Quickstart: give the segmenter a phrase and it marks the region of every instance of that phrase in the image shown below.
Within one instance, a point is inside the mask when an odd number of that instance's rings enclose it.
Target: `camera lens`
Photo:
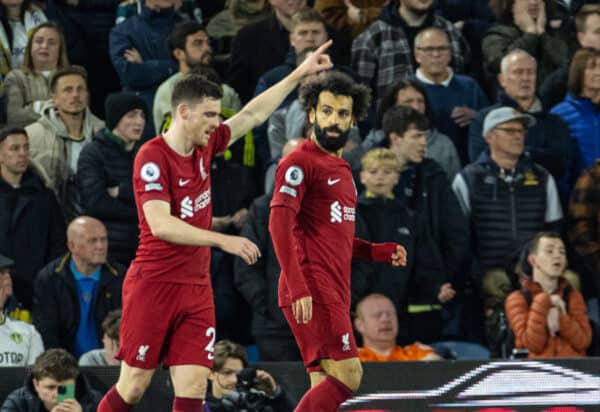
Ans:
[[[58,388],[58,393],[61,394],[65,394],[66,392],[66,387],[61,385],[59,385]]]

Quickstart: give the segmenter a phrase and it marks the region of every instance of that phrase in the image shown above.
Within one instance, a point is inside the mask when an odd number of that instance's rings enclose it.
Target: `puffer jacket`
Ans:
[[[505,303],[505,310],[509,324],[515,336],[515,347],[528,349],[530,358],[583,357],[591,343],[592,333],[583,298],[581,294],[572,288],[568,288],[569,294],[567,312],[560,315],[560,329],[556,336],[550,336],[547,326],[547,316],[552,306],[550,295],[544,292],[538,283],[528,280],[524,284],[524,288],[531,293],[532,298],[530,306],[521,291],[515,291],[508,296]],[[561,278],[558,289],[553,293],[565,299],[564,294],[568,284],[567,279]]]
[[[109,253],[110,260],[128,266],[134,257],[138,242],[138,218],[134,198],[132,181],[135,152],[125,150],[123,141],[104,128],[95,135],[93,141],[83,148],[79,157],[77,171],[77,178],[79,194],[83,213],[95,217],[103,222],[107,229]],[[108,187],[118,187],[118,194],[116,198],[109,196],[107,191]]]

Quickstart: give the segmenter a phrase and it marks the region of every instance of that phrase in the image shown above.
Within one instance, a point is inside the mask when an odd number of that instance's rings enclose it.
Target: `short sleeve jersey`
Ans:
[[[271,207],[287,207],[293,210],[297,215],[293,231],[297,244],[297,253],[303,274],[314,301],[322,304],[333,303],[350,303],[350,270],[355,229],[355,209],[357,194],[349,164],[344,160],[324,152],[313,141],[306,141],[279,163],[276,173],[274,190]],[[279,289],[279,304],[284,307],[291,304],[285,272],[281,273]]]
[[[44,350],[42,339],[39,333],[32,325],[5,317],[4,323],[0,323],[0,367],[21,367],[31,365],[35,362],[35,360]]]
[[[211,134],[207,147],[195,147],[191,155],[182,156],[171,149],[161,135],[143,145],[135,158],[133,182],[136,205],[139,219],[140,240],[133,266],[147,280],[197,284],[210,284],[210,248],[174,244],[153,236],[144,214],[142,206],[148,200],[161,200],[169,203],[172,215],[195,227],[207,230],[211,229],[212,215],[210,174],[211,162],[214,155],[225,150],[230,139],[230,128],[223,123]]]

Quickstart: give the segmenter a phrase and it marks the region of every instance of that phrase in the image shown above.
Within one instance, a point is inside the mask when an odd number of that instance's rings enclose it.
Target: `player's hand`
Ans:
[[[225,236],[223,244],[219,247],[224,251],[242,258],[249,266],[255,263],[261,255],[259,248],[253,242],[246,238],[238,236]]]
[[[331,46],[333,40],[329,40],[318,48],[315,52],[309,54],[307,58],[296,68],[295,73],[300,79],[306,76],[314,73],[332,68],[333,66],[329,56],[325,53],[327,49]]]
[[[76,399],[66,399],[57,405],[53,408],[52,408],[51,412],[82,412],[82,408],[81,406]]]
[[[292,303],[292,311],[295,319],[297,323],[302,323],[307,324],[312,318],[312,296],[306,296],[297,300]]]
[[[394,253],[393,254],[392,252],[391,261],[392,266],[406,266],[407,260],[407,253],[404,247],[398,244]]]

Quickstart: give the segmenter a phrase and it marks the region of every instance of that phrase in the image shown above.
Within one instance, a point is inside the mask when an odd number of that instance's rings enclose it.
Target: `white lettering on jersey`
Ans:
[[[304,174],[301,168],[297,166],[290,166],[286,171],[285,176],[285,180],[289,185],[293,186],[297,186],[302,183],[304,175]]]
[[[142,167],[140,173],[141,178],[146,182],[150,183],[154,182],[159,179],[160,175],[160,170],[157,164],[153,162],[146,162]]]
[[[143,362],[145,361],[146,355],[149,349],[149,345],[140,345],[138,349],[138,353],[136,357],[136,360]]]
[[[144,186],[144,188],[146,192],[153,191],[161,191],[163,190],[163,186],[159,183],[149,183]]]
[[[294,189],[284,185],[282,187],[281,185],[279,192],[282,193],[287,194],[293,197],[297,197],[297,191]]]
[[[180,214],[181,219],[184,219],[193,217],[194,212],[192,200],[189,196],[186,196],[181,202],[180,207],[181,205],[181,209]]]
[[[342,221],[348,221],[355,222],[355,207],[350,207],[342,206],[339,201],[334,201],[330,206],[330,221],[333,223],[342,223]]]

